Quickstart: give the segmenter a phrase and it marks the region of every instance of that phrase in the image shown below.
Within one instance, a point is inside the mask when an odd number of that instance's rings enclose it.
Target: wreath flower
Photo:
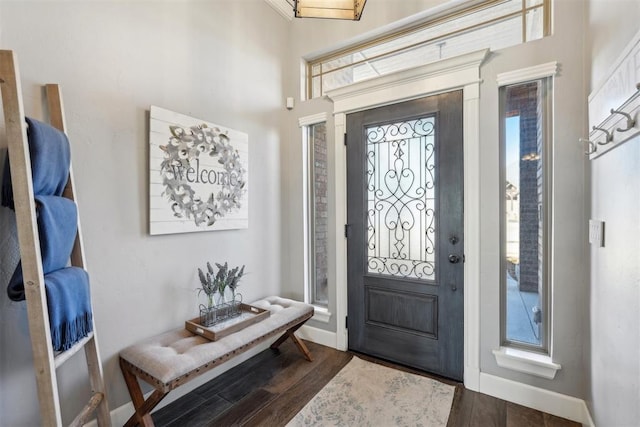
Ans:
[[[228,135],[217,128],[208,128],[205,123],[188,129],[178,126],[169,126],[171,135],[166,145],[159,146],[165,154],[160,166],[160,173],[163,179],[164,190],[162,194],[169,201],[174,217],[192,219],[196,226],[212,226],[216,221],[232,211],[241,208],[242,198],[246,190],[246,171],[243,166],[238,152],[231,144]],[[209,194],[205,200],[198,196],[185,177],[186,172],[191,166],[191,161],[202,156],[216,157],[226,173],[226,179],[223,179],[218,192]]]

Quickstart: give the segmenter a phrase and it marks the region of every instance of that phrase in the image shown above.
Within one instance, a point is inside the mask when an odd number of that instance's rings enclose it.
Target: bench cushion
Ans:
[[[269,317],[248,327],[214,342],[181,328],[158,335],[126,348],[120,352],[120,357],[136,375],[159,390],[167,392],[175,387],[247,350],[258,343],[313,316],[313,306],[303,303],[278,297],[269,297],[250,304],[270,311]]]

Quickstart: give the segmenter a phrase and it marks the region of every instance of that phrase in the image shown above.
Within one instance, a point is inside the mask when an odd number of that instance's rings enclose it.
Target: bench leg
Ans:
[[[120,361],[121,369],[135,409],[135,412],[125,424],[124,427],[133,427],[139,425],[145,427],[155,427],[150,413],[168,393],[155,390],[149,398],[145,401],[144,397],[136,376],[128,370],[129,369]]]
[[[275,349],[279,347],[287,338],[291,338],[298,348],[303,354],[306,359],[311,362],[313,360],[310,352],[302,340],[295,336],[295,331],[301,327],[304,322],[296,325],[289,329],[279,338],[272,344],[270,348]]]

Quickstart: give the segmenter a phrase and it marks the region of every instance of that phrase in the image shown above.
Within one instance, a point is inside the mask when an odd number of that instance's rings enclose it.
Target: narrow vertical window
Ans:
[[[544,352],[548,351],[549,333],[548,297],[549,293],[549,249],[548,242],[550,226],[550,144],[547,130],[549,130],[551,77],[501,87],[501,143],[502,253],[501,273],[502,291],[502,344]]]
[[[327,193],[327,134],[326,121],[309,125],[303,128],[306,134],[307,172],[307,234],[308,250],[307,262],[308,286],[307,293],[309,302],[318,306],[326,307],[328,302],[327,292],[328,260],[328,216]]]

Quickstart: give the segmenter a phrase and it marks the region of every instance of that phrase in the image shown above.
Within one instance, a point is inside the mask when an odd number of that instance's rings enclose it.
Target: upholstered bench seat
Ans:
[[[126,348],[120,352],[120,365],[136,410],[127,425],[153,425],[149,413],[168,392],[269,338],[283,332],[281,337],[273,343],[272,348],[277,347],[288,338],[292,339],[308,360],[311,360],[311,355],[302,341],[295,337],[294,332],[313,315],[313,306],[303,303],[278,297],[269,297],[250,304],[270,311],[270,317],[216,341],[210,341],[183,328],[167,332],[150,338]],[[152,385],[156,390],[145,402],[136,377]]]

